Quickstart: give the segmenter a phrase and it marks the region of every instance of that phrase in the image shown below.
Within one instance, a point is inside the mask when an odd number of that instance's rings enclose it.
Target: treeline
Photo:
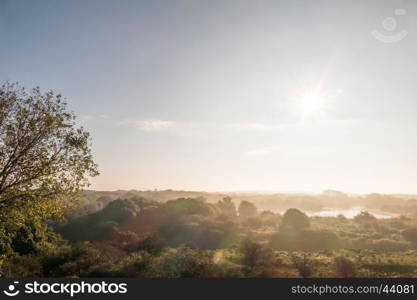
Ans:
[[[113,200],[120,199],[126,199],[134,197],[145,198],[157,202],[165,202],[172,199],[185,198],[204,198],[210,203],[215,203],[226,197],[232,197],[235,205],[239,205],[239,201],[243,200],[254,203],[261,210],[268,210],[276,212],[284,212],[290,208],[296,208],[303,211],[310,212],[314,212],[329,208],[336,209],[349,209],[353,207],[362,207],[369,210],[376,210],[399,215],[405,215],[411,217],[417,217],[417,195],[387,195],[383,194],[351,195],[338,191],[332,190],[326,190],[319,194],[299,194],[277,193],[273,194],[257,193],[216,193],[189,191],[163,190],[153,190],[143,191],[133,190],[125,191],[121,190],[117,191],[99,191],[87,190],[82,193],[81,202],[84,210],[79,210],[73,213],[80,215],[98,211],[102,209]]]
[[[417,276],[417,223],[415,219],[405,217],[379,220],[367,212],[362,212],[353,219],[342,217],[309,217],[299,209],[291,208],[281,215],[270,211],[261,211],[251,202],[242,200],[237,207],[231,197],[225,197],[215,203],[209,203],[203,198],[183,198],[160,202],[135,196],[127,199],[117,199],[108,203],[103,209],[93,213],[38,226],[25,224],[11,242],[12,255],[3,263],[0,271],[2,276],[91,277],[125,276],[130,277],[315,277]]]

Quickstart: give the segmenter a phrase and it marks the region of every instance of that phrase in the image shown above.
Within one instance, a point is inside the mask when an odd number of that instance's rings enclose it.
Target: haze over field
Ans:
[[[224,191],[252,190],[295,191],[320,191],[324,189],[334,189],[358,193],[417,193],[417,181],[416,96],[416,3],[411,1],[377,1],[137,1],[0,1],[0,78],[19,82],[28,87],[39,85],[60,92],[68,98],[69,106],[80,116],[79,120],[92,134],[94,155],[100,167],[101,176],[94,178],[92,188],[99,190],[133,189],[174,189]],[[407,30],[407,35],[396,43],[383,43],[370,33],[375,29],[389,37]],[[402,14],[396,14],[396,9],[403,9]]]
[[[0,0],[0,278],[27,278],[151,278],[417,278],[417,87],[415,83],[417,72],[417,1],[287,0],[154,0],[90,0],[52,1]],[[389,294],[414,294],[414,286],[407,281],[392,284]],[[372,283],[358,287],[377,288],[380,295],[382,285]],[[20,291],[8,283],[4,293]]]

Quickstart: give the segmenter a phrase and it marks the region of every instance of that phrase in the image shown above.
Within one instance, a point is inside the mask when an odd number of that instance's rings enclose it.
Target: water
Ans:
[[[360,212],[365,210],[367,211],[374,216],[379,219],[385,219],[397,217],[397,215],[392,213],[385,212],[376,210],[371,210],[363,208],[359,208],[341,209],[325,209],[320,211],[314,212],[307,212],[305,213],[309,216],[333,217],[335,217],[339,215],[343,215],[347,218],[352,218],[359,214]]]

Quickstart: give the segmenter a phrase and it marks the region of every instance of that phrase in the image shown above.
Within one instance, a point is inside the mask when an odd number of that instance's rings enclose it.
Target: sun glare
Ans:
[[[299,99],[299,106],[304,116],[313,116],[322,113],[325,99],[323,95],[320,91],[316,90],[309,90],[303,93]]]

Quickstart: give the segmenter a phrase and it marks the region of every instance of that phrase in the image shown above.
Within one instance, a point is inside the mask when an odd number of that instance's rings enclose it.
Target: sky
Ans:
[[[318,192],[327,188],[355,193],[417,193],[417,55],[417,1],[323,1],[252,1],[202,1],[197,0],[125,1],[45,1],[0,0],[0,80],[18,82],[28,88],[40,86],[42,90],[53,90],[64,95],[70,108],[78,117],[78,123],[91,132],[93,153],[102,175],[91,180],[93,189],[104,190],[129,189],[173,189],[219,191],[301,191]]]

